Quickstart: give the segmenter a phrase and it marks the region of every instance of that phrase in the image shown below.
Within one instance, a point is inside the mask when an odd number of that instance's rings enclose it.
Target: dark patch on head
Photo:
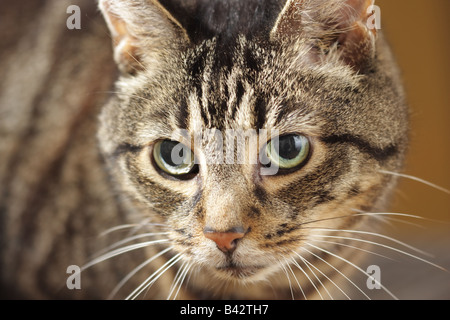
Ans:
[[[236,86],[236,105],[239,106],[241,104],[242,98],[245,93],[245,89],[241,80],[238,80]]]
[[[287,244],[299,242],[300,238],[294,237],[295,238],[284,239],[276,242],[264,243],[264,245],[262,245],[266,248],[279,247],[281,247]]]
[[[187,1],[163,0],[159,1],[182,25],[186,30],[190,38],[193,43],[199,43],[204,40],[220,34],[225,38],[234,38],[239,34],[243,34],[249,37],[256,34],[268,34],[270,29],[282,8],[283,3],[278,0],[258,1],[260,0],[231,0],[227,1],[219,0],[191,0]]]
[[[251,206],[248,211],[248,216],[251,218],[257,218],[261,216],[261,212],[257,207],[253,206]]]
[[[361,188],[359,184],[355,184],[353,185],[352,185],[348,193],[351,196],[356,196],[360,194],[361,192]]]
[[[193,211],[195,216],[199,219],[203,219],[205,215],[204,213],[203,204],[200,202],[199,201],[196,207],[195,207]]]
[[[175,239],[174,242],[180,245],[184,246],[188,246],[190,247],[194,245],[194,243],[185,238],[181,239]]]
[[[315,192],[310,195],[315,199],[315,206],[328,202],[332,201],[336,199],[335,196],[331,195],[330,191],[326,190],[319,190]]]
[[[259,201],[259,202],[264,203],[266,203],[268,198],[268,196],[266,190],[262,187],[260,185],[256,184],[253,193],[254,191],[254,194]]]
[[[247,67],[248,71],[250,71],[249,74],[250,75],[254,74],[254,72],[259,72],[261,69],[261,61],[258,61],[257,57],[255,56],[253,52],[253,48],[249,47],[245,48],[244,57],[245,66]],[[254,80],[256,79],[251,79]]]
[[[282,223],[284,224],[280,224],[278,228],[275,232],[269,233],[268,233],[264,236],[266,240],[267,239],[271,239],[275,237],[280,237],[284,235],[288,234],[299,229],[298,225],[289,225],[286,223]]]
[[[183,236],[188,238],[189,239],[193,238],[193,235],[189,232],[185,229],[187,228],[178,228],[180,229],[175,229],[175,231]]]
[[[378,161],[384,161],[398,153],[398,147],[394,145],[390,145],[383,148],[374,147],[367,141],[355,135],[347,134],[340,135],[333,135],[326,137],[320,138],[324,143],[331,144],[349,144],[358,148],[362,152],[367,154],[373,158]]]
[[[267,108],[266,103],[263,97],[257,94],[255,103],[256,119],[256,129],[258,129],[258,130],[263,128],[266,122],[266,116]]]
[[[130,153],[135,154],[140,152],[143,148],[142,146],[138,146],[129,144],[128,143],[124,143],[116,147],[116,148],[112,154],[112,157],[116,158],[117,157],[121,155],[126,153]]]
[[[179,108],[178,111],[179,111],[176,115],[177,124],[180,129],[187,129],[188,127],[189,109],[186,103],[182,103]]]
[[[302,108],[302,106],[297,104],[299,103],[295,101],[290,101],[290,99],[288,99],[282,102],[283,107],[279,108],[277,116],[275,120],[275,125],[278,125],[283,122],[286,116],[290,113],[301,108]],[[301,79],[296,80],[301,82]]]

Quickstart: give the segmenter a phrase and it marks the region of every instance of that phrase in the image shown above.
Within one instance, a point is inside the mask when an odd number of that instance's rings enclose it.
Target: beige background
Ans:
[[[375,2],[381,8],[381,28],[388,38],[396,55],[403,74],[409,101],[412,111],[412,135],[411,148],[405,173],[427,180],[446,188],[450,190],[450,148],[449,144],[450,122],[450,0],[379,0]],[[450,195],[421,184],[402,179],[395,201],[394,211],[418,215],[450,222]]]

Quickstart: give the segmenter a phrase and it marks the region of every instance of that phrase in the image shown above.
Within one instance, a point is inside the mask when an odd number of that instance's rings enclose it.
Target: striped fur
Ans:
[[[178,298],[290,298],[289,277],[280,277],[303,247],[313,251],[303,255],[331,276],[335,271],[320,259],[327,259],[343,271],[345,263],[307,245],[313,241],[312,228],[361,228],[366,219],[354,213],[358,210],[366,212],[384,210],[396,178],[380,174],[379,170],[399,171],[402,166],[408,138],[407,109],[394,62],[381,33],[375,41],[371,33],[364,34],[365,46],[355,47],[341,39],[329,38],[338,31],[351,40],[353,35],[343,26],[353,22],[353,15],[342,13],[352,1],[334,0],[333,10],[326,11],[322,1],[268,1],[264,4],[246,0],[246,9],[232,20],[245,26],[240,30],[221,16],[214,22],[204,18],[195,23],[184,12],[207,12],[220,5],[233,9],[218,1],[192,1],[177,8],[176,1],[135,0],[101,1],[100,6],[112,33],[114,54],[110,52],[110,38],[91,1],[76,1],[88,16],[81,32],[54,27],[64,23],[68,1],[48,1],[36,10],[43,13],[20,29],[15,37],[22,40],[3,54],[1,98],[2,161],[0,169],[1,189],[1,266],[2,297],[36,297],[105,298],[124,277],[142,262],[173,246],[139,272],[113,297],[124,297],[149,275],[182,252],[183,259],[161,277],[147,294],[146,298],[166,298],[177,271],[192,269],[192,277],[179,293]],[[156,140],[174,138],[174,133],[185,129],[187,142],[211,129],[220,130],[276,130],[281,134],[300,133],[309,137],[313,151],[307,164],[298,171],[272,176],[260,176],[256,164],[218,164],[215,140],[203,135],[192,148],[201,162],[198,175],[194,179],[179,180],[160,174],[151,161],[152,148]],[[98,238],[98,234],[114,226],[145,222],[157,225],[137,227],[138,232],[169,233],[153,236],[162,243],[114,260],[110,259],[82,272],[82,290],[73,293],[65,288],[66,268],[70,264],[84,265],[97,250],[126,237],[126,231]],[[224,231],[240,224],[249,230],[232,255],[224,255],[203,233],[204,227],[211,226]],[[292,12],[301,2],[306,17],[316,17],[319,24],[308,33],[311,22],[292,23]],[[357,261],[353,252],[330,244],[323,247]],[[229,263],[236,266],[248,266],[246,274],[222,269]],[[113,57],[122,71],[114,87],[110,88],[116,77]],[[295,37],[286,28],[305,24]],[[313,285],[304,283],[305,294],[315,295]],[[259,7],[254,21],[248,13]],[[259,21],[266,17],[270,26]],[[37,35],[35,22],[41,26]],[[24,52],[34,51],[32,58]],[[19,8],[8,8],[17,14]],[[107,102],[109,90],[114,92]],[[300,278],[301,270],[293,271]]]

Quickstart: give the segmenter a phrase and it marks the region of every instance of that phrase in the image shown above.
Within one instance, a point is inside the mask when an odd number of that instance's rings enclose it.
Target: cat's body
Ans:
[[[333,6],[323,6],[324,1],[184,1],[123,1],[101,1],[100,5],[114,40],[114,57],[122,72],[110,100],[105,103],[116,77],[108,36],[99,16],[94,19],[96,7],[91,1],[77,1],[82,11],[88,14],[81,31],[64,29],[69,1],[46,1],[44,6],[29,7],[33,20],[8,37],[22,39],[2,53],[1,122],[1,288],[3,297],[72,298],[107,298],[113,290],[115,298],[126,297],[152,273],[155,282],[148,291],[146,287],[134,297],[159,298],[282,298],[327,297],[325,288],[318,290],[308,278],[315,275],[336,292],[333,275],[352,267],[344,258],[356,263],[362,254],[340,244],[322,242],[330,229],[374,230],[375,218],[360,213],[384,212],[395,184],[395,176],[384,173],[401,171],[408,141],[408,113],[397,69],[382,35],[367,26],[369,1],[333,1]],[[262,129],[277,130],[279,136],[305,137],[310,152],[300,165],[271,175],[262,174],[264,166],[257,163],[224,163],[217,154],[216,140],[204,136],[190,147],[199,161],[188,174],[179,176],[162,171],[154,154],[158,142],[170,139],[186,143],[208,130],[217,129],[227,142],[226,130],[255,133]],[[156,233],[138,241],[157,241],[143,248],[96,262],[92,254],[122,239],[149,232]],[[88,264],[82,275],[82,290],[66,289],[67,267]],[[153,259],[134,275],[133,269],[148,259]],[[101,237],[97,235],[116,226],[124,226]],[[124,279],[129,280],[115,293],[114,288]],[[27,84],[26,70],[35,75]],[[170,265],[165,273],[153,273]],[[123,242],[122,248],[135,242]],[[255,150],[261,153],[264,143]],[[340,7],[344,3],[354,8]]]

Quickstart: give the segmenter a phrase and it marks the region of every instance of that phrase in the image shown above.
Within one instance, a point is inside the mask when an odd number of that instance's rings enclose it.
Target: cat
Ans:
[[[371,25],[373,0],[286,0],[249,1],[99,0],[99,7],[108,31],[92,1],[76,1],[88,19],[83,19],[81,31],[64,29],[65,9],[75,1],[47,1],[42,5],[28,1],[26,9],[19,4],[1,4],[13,12],[23,11],[23,24],[3,39],[11,46],[19,38],[14,50],[3,53],[1,98],[2,162],[0,169],[1,187],[1,296],[9,298],[248,299],[301,299],[369,296],[345,274],[347,269],[358,269],[366,278],[370,275],[358,266],[368,241],[355,236],[377,236],[378,220],[387,209],[408,149],[409,113],[399,71],[383,34]],[[68,290],[66,283],[68,265],[81,266],[81,290]],[[390,298],[397,298],[385,285],[374,280]],[[13,17],[1,22],[6,26],[15,22]]]

